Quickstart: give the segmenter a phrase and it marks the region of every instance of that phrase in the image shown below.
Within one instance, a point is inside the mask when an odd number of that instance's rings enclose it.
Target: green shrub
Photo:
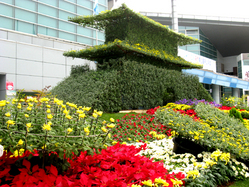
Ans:
[[[111,63],[103,65],[96,71],[91,70],[83,72],[79,71],[74,73],[56,86],[52,91],[53,95],[57,95],[59,98],[69,102],[73,102],[79,105],[93,107],[93,108],[107,112],[113,112],[130,109],[148,109],[174,101],[184,99],[204,99],[208,101],[212,101],[211,97],[205,89],[199,82],[198,77],[190,75],[174,70],[168,70],[163,68],[159,68],[149,64],[145,64],[134,61],[125,60],[124,57],[116,60],[110,60]]]
[[[247,111],[242,111],[241,114],[242,118],[249,119],[249,112]]]
[[[241,114],[236,108],[232,108],[229,112],[229,116],[232,117],[234,117],[242,121],[243,122],[244,121]]]

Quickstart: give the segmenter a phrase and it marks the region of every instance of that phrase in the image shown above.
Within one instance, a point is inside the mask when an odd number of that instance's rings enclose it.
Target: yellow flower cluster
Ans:
[[[157,134],[157,132],[155,131],[150,131],[149,135],[150,134],[152,134],[153,138],[159,139],[157,140],[163,139],[167,136],[163,134]]]
[[[200,174],[198,170],[191,170],[193,171],[188,171],[187,173],[187,177],[185,178],[193,178],[194,179],[200,176]]]
[[[170,108],[178,110],[187,110],[191,108],[191,106],[189,105],[181,104],[169,103],[165,106],[161,108]]]

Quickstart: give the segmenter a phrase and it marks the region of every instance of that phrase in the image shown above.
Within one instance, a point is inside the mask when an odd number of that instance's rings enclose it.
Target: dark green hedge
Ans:
[[[199,82],[198,77],[185,74],[175,70],[169,70],[152,66],[154,65],[140,63],[133,61],[127,61],[123,59],[118,59],[120,66],[106,67],[105,70],[101,70],[93,71],[94,70],[84,71],[87,69],[81,67],[82,71],[71,71],[74,73],[56,86],[52,91],[53,94],[65,101],[72,102],[82,106],[90,106],[96,109],[108,112],[115,112],[127,109],[148,109],[174,101],[186,98],[187,99],[191,99],[195,98],[200,99],[204,99],[208,101],[213,99]]]

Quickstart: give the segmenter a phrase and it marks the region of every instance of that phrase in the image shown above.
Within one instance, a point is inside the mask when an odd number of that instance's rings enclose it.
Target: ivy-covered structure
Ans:
[[[134,60],[140,62],[151,64],[169,69],[175,69],[179,70],[183,69],[202,68],[202,65],[191,63],[176,55],[178,46],[183,45],[197,43],[201,42],[201,41],[185,35],[183,34],[177,33],[165,26],[129,9],[124,3],[122,6],[111,11],[106,11],[94,16],[81,16],[69,18],[70,21],[80,24],[85,27],[86,26],[92,27],[100,30],[104,30],[106,39],[104,44],[77,51],[73,50],[64,53],[65,56],[70,56],[76,58],[82,58],[98,62],[98,65],[108,64],[110,59],[115,59],[123,57],[128,60]]]
[[[64,53],[64,55],[69,57],[86,59],[98,62],[96,71],[81,66],[73,67],[70,76],[53,88],[52,93],[62,100],[75,103],[82,106],[87,106],[107,112],[116,112],[121,110],[134,109],[149,109],[158,106],[162,106],[167,103],[182,99],[204,99],[212,102],[212,98],[199,81],[198,77],[185,74],[180,71],[183,69],[202,68],[202,65],[190,63],[177,55],[177,49],[179,45],[183,45],[202,42],[185,35],[174,32],[167,27],[131,10],[124,4],[117,9],[111,11],[107,11],[95,16],[81,16],[68,19],[76,23],[105,31],[106,42],[102,45],[99,45],[76,51],[72,50]]]

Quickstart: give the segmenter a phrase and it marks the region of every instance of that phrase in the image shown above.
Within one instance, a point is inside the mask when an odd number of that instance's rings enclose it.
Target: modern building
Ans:
[[[40,90],[48,86],[54,86],[66,77],[70,75],[71,66],[87,64],[93,69],[96,67],[94,62],[86,61],[88,60],[67,58],[63,56],[63,52],[72,49],[80,49],[95,45],[104,43],[105,38],[104,33],[91,28],[86,28],[68,21],[68,17],[72,17],[82,15],[93,15],[95,0],[0,0],[0,100],[5,98],[6,92],[10,95],[20,90],[27,92],[35,90]],[[210,93],[218,104],[223,94],[228,95],[240,96],[244,93],[248,93],[249,87],[248,77],[249,73],[249,61],[248,57],[249,49],[249,19],[228,17],[202,16],[178,14],[178,32],[180,32],[204,41],[200,44],[183,46],[179,48],[179,55],[186,58],[190,61],[204,64],[203,70],[186,70],[187,73],[193,74],[198,76],[200,81]],[[140,13],[165,25],[172,27],[172,13],[141,12]],[[99,12],[104,11],[113,6],[118,0],[98,0]]]
[[[92,69],[96,68],[95,63],[85,60],[68,58],[63,56],[64,51],[81,49],[86,47],[104,43],[105,38],[104,33],[91,28],[85,28],[77,24],[68,21],[68,17],[72,17],[84,15],[93,15],[95,0],[0,0],[0,100],[5,99],[7,89],[7,95],[15,94],[15,92],[21,90],[25,92],[31,92],[35,90],[41,90],[47,86],[54,86],[60,81],[69,76],[72,65],[79,65],[88,64]],[[108,4],[107,0],[98,0],[98,4],[99,12],[104,11],[108,9]]]
[[[196,75],[198,76],[200,81],[218,103],[223,95],[227,96],[231,95],[239,97],[249,93],[249,84],[248,80],[249,74],[249,19],[228,17],[187,15],[178,14],[178,32],[203,40],[201,44],[183,46],[179,47],[180,56],[187,57],[189,61],[203,63],[209,66],[200,70],[185,70],[185,72]],[[168,25],[172,29],[172,13],[144,12],[139,12],[142,14],[164,25]]]

